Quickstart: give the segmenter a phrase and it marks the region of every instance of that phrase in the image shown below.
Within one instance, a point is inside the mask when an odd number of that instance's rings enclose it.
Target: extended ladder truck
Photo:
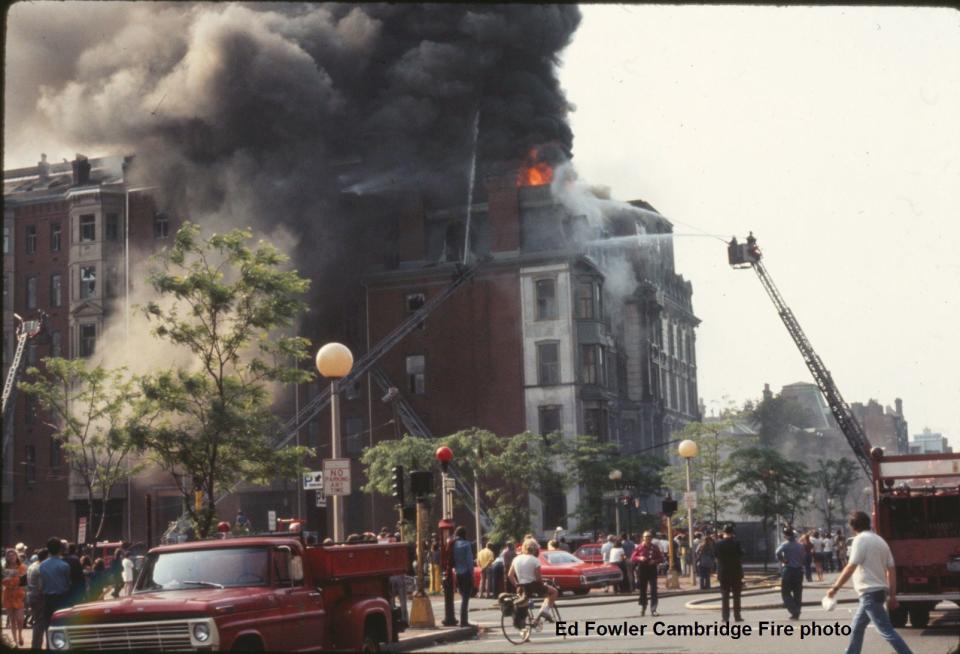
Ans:
[[[923,628],[928,625],[931,611],[941,600],[952,601],[960,605],[960,453],[935,453],[904,455],[888,455],[879,447],[872,448],[864,430],[840,394],[829,372],[813,348],[761,262],[762,256],[752,232],[742,244],[734,237],[728,244],[728,263],[735,268],[753,268],[771,299],[826,400],[838,425],[871,483],[873,492],[873,523],[875,531],[889,543],[896,565],[898,608],[890,612],[891,622],[898,627],[906,626],[908,614],[912,627]]]
[[[46,315],[41,313],[38,319],[32,320],[24,320],[17,314],[13,314],[16,322],[15,332],[16,348],[4,384],[2,392],[3,438],[3,458],[7,459],[7,449],[13,438],[13,409],[17,391],[16,384],[19,375],[25,349],[28,341],[36,337],[41,333]]]

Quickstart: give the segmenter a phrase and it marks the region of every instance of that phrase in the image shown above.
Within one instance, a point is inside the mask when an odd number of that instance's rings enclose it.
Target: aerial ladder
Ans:
[[[872,478],[870,453],[871,445],[864,430],[841,395],[830,373],[804,333],[792,311],[787,305],[762,263],[762,254],[751,231],[745,243],[738,243],[735,236],[728,244],[728,262],[734,268],[753,268],[799,350],[818,387],[825,398],[838,426],[848,442],[857,460],[864,470],[867,478]]]
[[[42,330],[46,315],[41,313],[39,318],[35,320],[24,320],[17,314],[13,314],[16,322],[15,332],[16,348],[4,384],[2,392],[3,438],[3,457],[7,457],[7,448],[12,440],[13,430],[14,403],[17,392],[16,383],[19,375],[25,349],[28,341],[39,335]],[[8,404],[12,407],[8,412]]]
[[[376,362],[415,329],[435,310],[448,299],[475,274],[478,265],[468,266],[457,264],[454,280],[427,301],[356,361],[350,373],[336,383],[339,388],[345,388],[356,382],[363,375],[374,370],[373,378],[384,391],[389,390],[390,384],[384,373],[374,368]],[[285,446],[295,439],[298,432],[330,404],[330,388],[326,387],[281,426],[273,446],[276,450]],[[431,439],[433,435],[406,400],[401,397],[397,399],[400,418],[410,434]],[[472,513],[474,509],[473,495],[470,486],[452,466],[450,472],[466,500],[466,505]],[[481,522],[489,529],[492,522],[481,504]],[[215,503],[219,502],[236,489],[232,488],[217,497]]]

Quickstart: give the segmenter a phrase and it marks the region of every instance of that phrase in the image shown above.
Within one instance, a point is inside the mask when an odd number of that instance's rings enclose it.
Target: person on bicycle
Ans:
[[[545,584],[542,580],[541,564],[538,557],[539,548],[535,540],[529,539],[523,543],[523,553],[515,557],[508,573],[508,578],[518,588],[523,589],[524,597],[541,596],[546,595],[546,599],[542,605],[537,620],[541,617],[549,621],[553,621],[548,610],[553,607],[559,594],[555,587]]]

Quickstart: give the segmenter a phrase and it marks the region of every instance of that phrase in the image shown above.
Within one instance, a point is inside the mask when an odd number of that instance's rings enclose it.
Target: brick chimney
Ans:
[[[774,397],[770,387],[769,383],[765,383],[763,392],[762,397],[763,395],[763,400],[770,400]]]
[[[42,152],[40,161],[37,165],[38,171],[38,181],[42,184],[49,182],[50,177],[49,175],[50,165],[47,161],[47,155]]]
[[[902,417],[903,415],[903,402],[901,398],[895,398],[895,404],[896,414]]]
[[[488,217],[490,233],[490,252],[518,251],[520,246],[520,212],[518,188],[516,184],[516,169],[507,168],[509,172],[505,172],[491,176],[486,179],[488,202]]]
[[[86,156],[78,153],[72,163],[73,175],[73,185],[78,186],[88,184],[90,181],[90,176],[91,166]]]

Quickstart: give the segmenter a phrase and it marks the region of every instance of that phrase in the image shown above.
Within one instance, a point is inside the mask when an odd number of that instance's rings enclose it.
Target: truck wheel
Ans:
[[[377,639],[371,636],[366,636],[364,639],[361,652],[372,654],[381,652],[380,644]]]
[[[907,620],[907,609],[902,603],[895,609],[890,611],[889,615],[892,625],[896,628],[902,628],[906,626]]]
[[[261,652],[265,651],[263,644],[257,637],[254,636],[240,637],[230,650],[234,652]]]
[[[925,628],[929,625],[930,609],[925,605],[924,604],[910,606],[908,610],[912,627],[917,628]]]
[[[581,596],[586,595],[589,593],[590,589],[586,588],[577,588],[572,591],[574,595]]]

